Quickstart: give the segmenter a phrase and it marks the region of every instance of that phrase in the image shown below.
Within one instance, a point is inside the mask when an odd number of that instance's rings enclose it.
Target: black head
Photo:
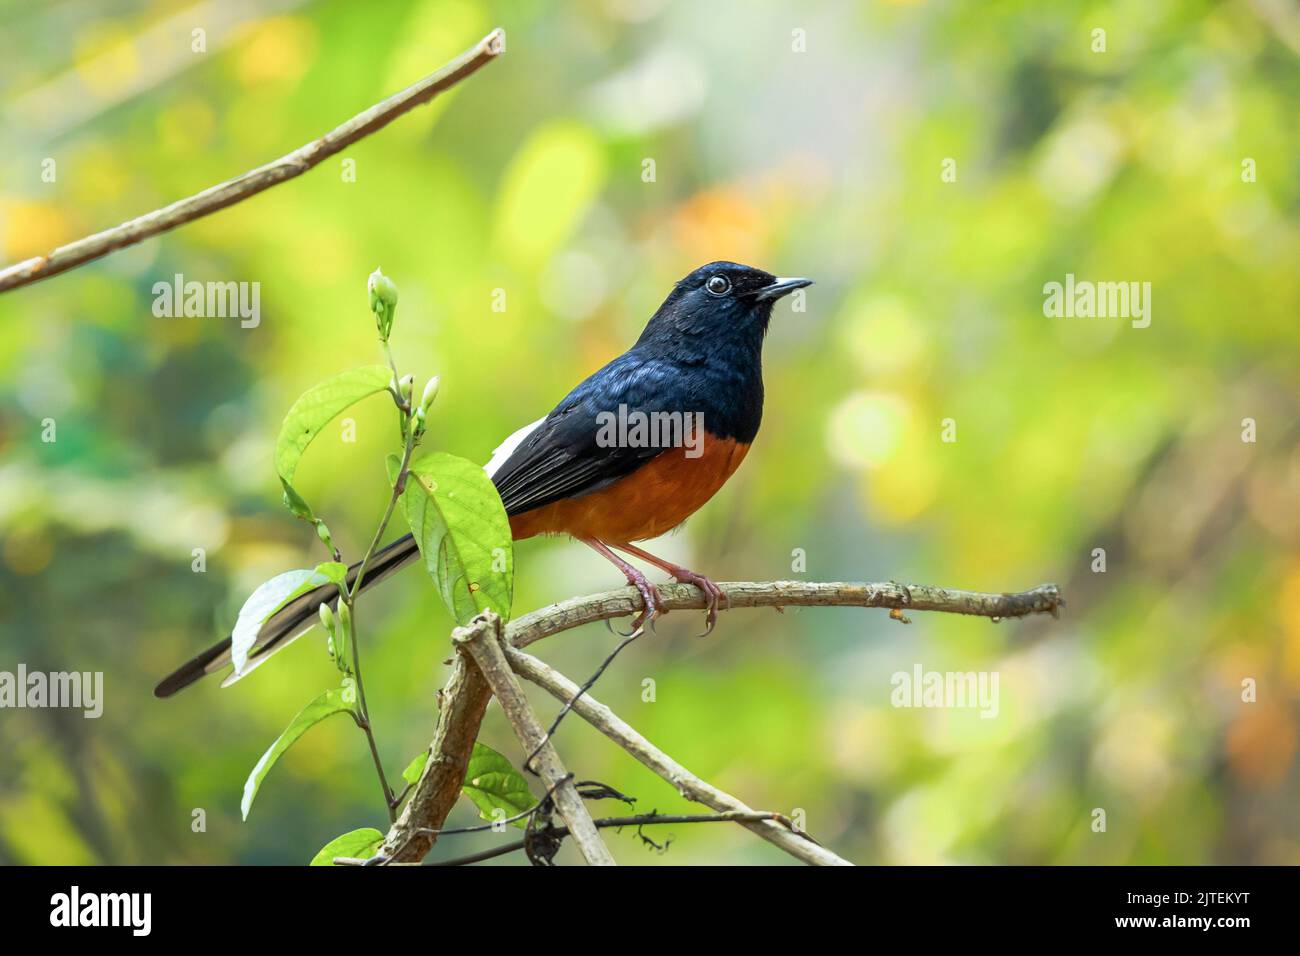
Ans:
[[[739,340],[761,344],[776,300],[793,291],[811,284],[811,280],[803,278],[779,278],[762,270],[728,261],[716,261],[700,267],[679,281],[651,320],[642,336],[642,341],[680,336],[687,337],[710,337],[722,340]]]

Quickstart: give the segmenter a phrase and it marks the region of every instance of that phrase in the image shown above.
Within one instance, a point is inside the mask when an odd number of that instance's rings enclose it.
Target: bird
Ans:
[[[567,535],[586,544],[614,565],[640,594],[643,607],[632,623],[632,634],[663,612],[658,594],[642,572],[617,552],[658,567],[679,582],[697,586],[706,596],[706,631],[712,632],[724,594],[709,577],[655,556],[635,544],[671,532],[711,499],[741,465],[758,433],[763,414],[762,348],[776,301],[813,283],[811,279],[782,277],[735,262],[717,261],[698,267],[676,283],[632,347],[583,380],[545,416],[521,428],[500,444],[484,467],[501,497],[515,541],[542,535]],[[337,587],[328,583],[295,598],[267,619],[257,635],[244,675],[314,625],[320,604],[337,602]],[[158,683],[154,695],[165,698],[231,663],[231,641],[228,637],[193,658]],[[379,550],[368,565],[361,591],[374,586],[417,557],[418,547],[410,533]],[[347,586],[354,584],[359,564],[348,569]]]

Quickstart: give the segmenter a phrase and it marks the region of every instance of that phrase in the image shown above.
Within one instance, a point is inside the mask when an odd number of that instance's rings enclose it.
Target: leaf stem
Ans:
[[[407,472],[414,448],[415,442],[414,429],[408,427],[404,453],[387,507],[368,549],[363,557],[348,596],[349,607],[360,590],[366,570],[390,521],[398,501],[404,489]],[[402,412],[404,417],[409,418],[408,413]]]
[[[340,588],[340,598],[349,608],[349,642],[351,647],[353,674],[357,685],[358,707],[357,724],[365,733],[384,796],[386,808],[391,824],[396,820],[396,808],[401,803],[387,781],[372,726],[364,689],[355,621],[355,602],[361,590],[367,568],[377,550],[394,512],[404,486],[408,467],[415,447],[416,437],[409,407],[399,407],[399,413],[402,417],[405,444],[403,456],[388,504],[369,546],[360,563],[351,587]],[[394,382],[398,379],[390,348],[385,341],[385,352],[394,371]]]
[[[354,716],[355,721],[365,734],[383,793],[387,813],[391,823],[395,822],[396,816],[393,792],[387,780],[372,727],[366,702],[361,674],[355,623],[355,613],[350,595],[344,598],[349,607],[349,641],[352,651],[353,672],[358,694],[358,711]]]

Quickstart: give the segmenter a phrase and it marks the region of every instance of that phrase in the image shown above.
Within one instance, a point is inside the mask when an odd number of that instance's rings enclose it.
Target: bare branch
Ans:
[[[162,233],[242,201],[277,184],[296,177],[386,125],[477,71],[504,51],[504,33],[499,27],[451,62],[402,91],[365,110],[319,138],[274,161],[167,206],[53,250],[47,256],[38,256],[0,270],[0,292],[39,281]]]
[[[612,866],[615,862],[604,844],[581,797],[560,760],[553,744],[545,739],[545,732],[524,695],[505,657],[500,618],[489,611],[476,618],[468,627],[458,628],[452,633],[453,644],[471,655],[502,707],[526,754],[536,753],[539,775],[553,792],[554,803],[586,861],[591,865]]]
[[[437,834],[460,795],[469,757],[491,692],[478,670],[458,654],[449,680],[441,695],[441,711],[427,766],[399,820],[390,831],[380,852],[396,864],[422,861],[436,841]],[[1056,615],[1064,603],[1055,584],[1045,584],[1028,591],[1008,594],[980,593],[894,583],[743,582],[720,584],[731,608],[801,606],[852,606],[935,611],[985,616],[995,620],[1045,612]],[[640,596],[629,587],[560,602],[518,618],[506,627],[506,643],[518,648],[583,624],[631,615],[640,609]],[[700,591],[689,585],[663,585],[657,589],[666,610],[703,609],[706,601]]]
[[[578,696],[579,686],[539,659],[513,648],[506,648],[506,659],[513,670],[563,702],[573,701],[572,709],[641,763],[667,781],[684,797],[720,812],[739,815],[739,823],[803,862],[815,865],[850,865],[847,861],[821,846],[807,836],[770,819],[755,820],[748,817],[756,812],[741,801],[702,780],[661,751],[589,693]]]
[[[1036,613],[1056,614],[1064,603],[1055,584],[1045,584],[1024,592],[994,594],[897,583],[822,583],[795,581],[731,582],[717,584],[727,597],[722,606],[728,609],[797,606],[849,606],[914,611],[935,611],[1000,619],[1021,617]],[[507,640],[513,647],[525,647],[545,637],[589,623],[630,615],[641,609],[641,599],[635,588],[627,587],[592,595],[570,599],[520,617],[507,626]],[[657,586],[663,610],[705,609],[705,595],[692,585],[674,584]]]

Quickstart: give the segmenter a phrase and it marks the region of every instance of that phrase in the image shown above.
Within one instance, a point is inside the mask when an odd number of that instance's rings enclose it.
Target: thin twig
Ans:
[[[386,125],[477,71],[505,50],[504,32],[498,28],[453,60],[411,86],[368,108],[319,138],[274,161],[181,200],[113,227],[0,270],[0,292],[26,285],[60,273],[165,232],[235,204],[280,183],[296,177]]]
[[[367,706],[363,683],[355,618],[355,593],[350,593],[344,588],[340,598],[344,603],[348,612],[346,638],[350,647],[352,659],[352,676],[356,683],[358,712],[355,722],[365,735],[383,793],[390,824],[396,821],[396,803],[393,792],[385,773]]]
[[[465,834],[490,831],[528,818],[537,813],[553,796],[555,789],[561,785],[572,780],[572,774],[568,774],[563,778],[556,781],[542,798],[533,806],[526,810],[502,819],[495,819],[491,822],[478,825],[473,825],[454,828],[447,828],[435,831],[424,831],[436,836]]]
[[[413,423],[408,421],[408,432],[402,457],[388,504],[370,544],[361,561],[349,593],[349,603],[353,602],[360,592],[365,573],[391,520],[392,515],[403,491],[404,483],[416,442]]]
[[[719,814],[671,815],[652,813],[623,817],[600,818],[593,821],[597,829],[620,828],[631,826],[694,824],[722,822],[746,822],[779,821],[783,818],[781,814],[759,811],[745,813],[729,812]],[[467,865],[491,859],[524,849],[526,841],[520,840],[460,857],[436,862],[430,865],[442,867]],[[556,837],[568,836],[568,827],[561,825],[553,828],[551,832]]]
[[[596,683],[620,652],[644,633],[644,627],[639,627],[628,635],[609,653],[596,670],[580,687],[578,693],[572,700],[566,701],[547,729],[543,739],[539,743],[537,749],[552,739],[564,718],[570,711],[577,698],[588,691]],[[537,751],[536,749],[525,759],[525,765],[530,764]]]
[[[390,522],[403,489],[406,474],[418,439],[408,405],[399,405],[398,411],[405,436],[403,453],[387,506],[368,547],[361,560],[351,588],[341,588],[340,598],[348,608],[348,639],[351,651],[353,672],[358,694],[358,703],[361,719],[356,722],[366,736],[374,765],[383,791],[390,824],[397,823],[397,808],[401,802],[388,782],[375,736],[364,689],[355,620],[357,598],[361,590],[366,571]],[[392,363],[388,342],[384,342],[385,351]]]
[[[388,816],[391,824],[396,822],[396,803],[392,789],[388,782],[367,708],[365,704],[360,674],[359,655],[356,649],[356,637],[355,626],[351,625],[349,639],[353,645],[353,666],[358,692],[358,706],[360,712],[356,720],[357,725],[365,735],[383,794]]]
[[[453,632],[453,644],[472,656],[500,704],[526,754],[532,752],[543,739],[544,731],[523,694],[513,673],[505,658],[501,641],[502,629],[500,618],[489,611],[474,619],[468,627],[458,628]],[[552,788],[555,806],[569,828],[572,836],[584,858],[591,865],[614,865],[614,860],[601,840],[581,797],[571,781],[552,744],[546,743],[539,749],[536,761],[539,775]]]
[[[658,748],[591,695],[577,696],[578,686],[540,659],[508,646],[504,651],[510,667],[518,674],[562,701],[573,701],[573,711],[674,787],[682,796],[720,812],[746,814],[756,812],[741,801],[697,777]],[[769,820],[758,822],[741,822],[744,826],[803,862],[815,865],[849,865],[847,861],[821,846],[805,834]]]

